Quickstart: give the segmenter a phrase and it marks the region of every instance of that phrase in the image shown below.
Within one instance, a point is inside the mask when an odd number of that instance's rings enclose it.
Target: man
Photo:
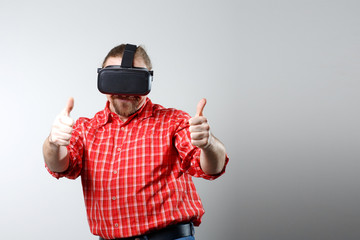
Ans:
[[[81,176],[88,220],[91,232],[103,239],[147,239],[151,240],[194,239],[193,225],[198,226],[204,213],[202,204],[191,178],[193,176],[208,179],[215,179],[224,173],[228,158],[223,144],[211,134],[209,125],[202,113],[207,100],[201,99],[197,106],[196,115],[192,118],[185,112],[174,109],[168,109],[154,103],[146,96],[135,96],[106,94],[107,100],[106,107],[92,118],[79,118],[75,124],[70,114],[74,106],[74,99],[70,97],[65,108],[55,119],[50,135],[44,142],[43,151],[46,167],[55,178],[66,177],[72,179]],[[103,67],[121,64],[125,44],[112,48],[104,60]],[[143,47],[137,47],[133,62],[134,67],[152,69],[151,62]]]

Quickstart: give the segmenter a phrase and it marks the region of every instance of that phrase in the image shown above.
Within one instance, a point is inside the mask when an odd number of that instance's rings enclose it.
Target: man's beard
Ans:
[[[129,96],[117,95],[113,95],[110,100],[111,104],[113,107],[112,111],[113,111],[117,114],[123,117],[128,117],[135,113],[140,107],[139,105],[140,103],[141,98],[138,96]]]

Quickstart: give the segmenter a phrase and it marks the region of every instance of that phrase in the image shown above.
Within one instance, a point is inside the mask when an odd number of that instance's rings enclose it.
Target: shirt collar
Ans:
[[[149,117],[152,116],[153,104],[149,98],[147,97],[144,104],[143,105],[137,112],[130,116],[126,122],[127,123],[133,120],[134,118],[138,118],[138,120],[141,120]],[[105,108],[101,111],[95,116],[98,127],[104,125],[113,119],[118,117],[115,113],[110,110],[110,103],[111,102],[107,101]]]

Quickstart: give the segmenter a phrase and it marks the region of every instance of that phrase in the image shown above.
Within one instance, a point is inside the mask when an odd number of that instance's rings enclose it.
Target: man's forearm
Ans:
[[[207,148],[201,149],[200,162],[201,167],[202,169],[206,174],[213,175],[220,173],[223,169],[225,164],[226,157],[226,153],[224,145],[214,136],[212,134],[211,138],[212,137],[211,143]]]
[[[69,161],[68,152],[66,146],[59,146],[50,142],[48,137],[46,139],[43,145],[43,151],[44,159],[49,169],[54,172],[63,172],[67,169],[69,165]]]

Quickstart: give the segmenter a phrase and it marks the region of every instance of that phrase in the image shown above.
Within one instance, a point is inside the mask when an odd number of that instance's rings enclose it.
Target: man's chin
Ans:
[[[113,95],[108,99],[110,102],[110,110],[123,117],[128,117],[135,113],[139,109],[143,102],[141,97],[139,96],[133,96],[117,95]]]
[[[115,113],[122,116],[127,117],[131,115],[136,112],[136,101],[117,99],[113,101],[113,109]]]

